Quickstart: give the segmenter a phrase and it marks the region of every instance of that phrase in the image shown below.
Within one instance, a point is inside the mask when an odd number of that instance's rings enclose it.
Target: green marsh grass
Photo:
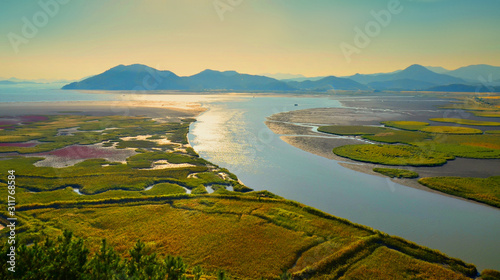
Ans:
[[[422,132],[414,131],[396,130],[392,129],[392,130],[388,132],[371,135],[364,135],[363,138],[374,141],[385,143],[391,143],[391,144],[395,143],[410,144],[416,142],[424,141],[432,138],[430,134]]]
[[[399,129],[414,131],[417,131],[424,127],[429,125],[430,124],[426,122],[412,121],[385,121],[380,123],[384,124],[387,127],[391,127]]]
[[[500,208],[500,176],[493,176],[495,177],[483,178],[461,177],[438,177],[420,178],[419,183],[433,189],[449,194],[469,199],[496,207]]]
[[[308,256],[309,263],[293,272],[294,277],[308,276],[331,278],[348,273],[380,248],[390,248],[399,254],[397,258],[389,255],[388,261],[399,260],[398,269],[408,268],[408,276],[426,275],[435,269],[435,264],[442,264],[444,278],[453,275],[471,275],[475,268],[436,252],[406,241],[385,235],[368,227],[359,225],[265,191],[254,192],[239,182],[234,174],[203,159],[189,146],[185,153],[172,151],[173,146],[161,147],[164,151],[152,151],[154,141],[142,140],[122,141],[121,137],[136,137],[140,135],[152,135],[149,140],[168,138],[176,148],[187,143],[187,133],[191,119],[180,123],[159,124],[147,118],[68,116],[50,116],[47,121],[16,128],[14,136],[29,140],[37,139],[44,142],[42,149],[103,141],[133,148],[140,153],[127,159],[127,164],[109,162],[103,159],[89,159],[68,168],[38,167],[34,165],[40,158],[18,156],[0,161],[0,170],[16,169],[17,195],[20,202],[17,213],[21,225],[18,229],[20,242],[29,243],[56,236],[68,229],[90,244],[99,244],[104,237],[122,257],[129,258],[131,249],[139,238],[153,251],[159,255],[178,255],[191,265],[202,265],[204,271],[214,272],[221,269],[242,279],[275,278],[283,274],[283,270],[291,270],[302,256]],[[417,164],[434,164],[449,157],[423,152],[417,147],[398,145],[369,145],[368,151],[377,158],[384,161],[401,156]],[[157,160],[166,160],[171,163],[190,163],[192,167],[149,170],[143,170]],[[59,128],[80,127],[74,136],[56,136]],[[389,128],[370,127],[374,135],[397,131]],[[219,186],[214,194],[207,194],[205,186]],[[5,178],[0,178],[0,192],[6,191]],[[95,253],[100,246],[90,245],[90,250]],[[72,188],[78,188],[84,195],[76,194]],[[186,194],[185,188],[191,189],[193,194]],[[1,241],[5,241],[6,234],[1,236]],[[236,192],[228,191],[230,185]],[[116,129],[95,132],[107,128]],[[387,268],[387,274],[395,271]],[[0,139],[9,135],[0,134]],[[313,255],[317,260],[310,262]],[[6,197],[0,197],[3,204]],[[418,259],[418,266],[412,263]],[[153,185],[153,189],[144,189]]]
[[[359,161],[389,165],[399,165],[422,166],[437,166],[445,164],[448,160],[454,158],[440,152],[426,151],[414,146],[398,145],[381,145],[364,144],[360,145],[348,145],[335,148],[332,151],[337,155]]]
[[[421,130],[419,131],[431,133],[450,134],[480,134],[484,133],[481,130],[472,128],[456,126],[430,126],[419,129]]]
[[[413,263],[418,258],[420,262],[418,273],[431,273],[437,264],[445,264],[447,268],[443,268],[444,275],[468,275],[475,272],[475,267],[445,256],[437,252],[400,239],[385,235],[366,227],[357,225],[295,202],[281,199],[265,199],[244,195],[235,196],[209,195],[195,196],[179,195],[163,197],[167,203],[148,204],[148,200],[142,200],[141,204],[116,204],[111,208],[103,202],[88,204],[80,204],[77,208],[68,204],[64,207],[55,205],[50,209],[23,207],[22,213],[29,216],[34,227],[44,224],[36,221],[50,221],[50,225],[45,223],[48,228],[72,230],[76,236],[92,242],[105,238],[121,254],[126,255],[128,248],[133,245],[138,236],[157,253],[163,255],[171,254],[181,256],[190,264],[202,264],[205,271],[223,269],[238,277],[253,279],[261,277],[273,278],[281,274],[283,268],[292,268],[300,256],[312,250],[318,260],[303,270],[292,273],[296,275],[315,275],[319,277],[331,277],[346,272],[379,248],[390,248],[405,256],[400,262],[401,269],[416,267]],[[335,243],[335,249],[315,251],[314,248],[330,241]]]
[[[465,125],[484,126],[500,126],[500,122],[481,121],[465,119],[451,118],[431,118],[430,121],[449,123],[453,123]]]
[[[374,168],[373,171],[384,175],[393,178],[418,178],[419,174],[416,172],[411,171],[403,169],[383,168]]]
[[[465,280],[470,278],[458,273],[445,268],[439,264],[431,264],[411,257],[395,250],[385,247],[378,247],[373,253],[348,268],[344,275],[345,279],[385,279],[389,280],[410,279],[424,279],[435,280],[448,279]]]

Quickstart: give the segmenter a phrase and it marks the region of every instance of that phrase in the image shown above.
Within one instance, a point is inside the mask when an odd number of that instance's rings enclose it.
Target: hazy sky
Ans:
[[[77,79],[102,72],[119,64],[141,63],[163,70],[170,70],[180,75],[191,75],[208,68],[216,70],[233,70],[251,74],[274,73],[290,73],[311,76],[335,75],[340,76],[358,73],[387,72],[404,68],[415,63],[430,66],[441,66],[450,69],[472,64],[500,65],[500,0],[401,0],[398,7],[397,0],[172,0],[0,0],[0,77],[63,79]],[[391,14],[391,18],[382,17],[381,23],[377,23],[373,14],[383,10],[382,15]],[[368,35],[369,42],[361,39]],[[365,34],[359,36],[359,29]],[[346,58],[345,51],[351,52]]]

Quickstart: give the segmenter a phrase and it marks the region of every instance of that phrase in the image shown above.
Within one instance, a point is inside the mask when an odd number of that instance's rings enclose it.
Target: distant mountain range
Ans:
[[[10,78],[0,78],[0,84],[6,85],[23,84],[52,84],[56,83],[55,84],[59,83],[59,84],[72,82],[72,80],[57,80],[37,79],[30,80],[26,79],[20,79],[13,77]]]
[[[42,83],[31,81],[21,81],[5,80],[0,80],[0,85],[10,85],[27,84],[44,84]]]
[[[500,80],[500,67],[492,66],[482,64],[484,65],[473,65],[460,68],[452,71],[446,72],[447,75],[450,75],[455,77],[460,78],[473,83],[481,83],[486,82],[490,83],[496,80]]]
[[[289,85],[296,89],[312,91],[321,91],[344,90],[371,90],[371,88],[367,86],[357,82],[351,79],[335,77],[336,76],[329,76],[318,80],[313,81],[309,80],[299,82],[293,81],[288,82],[288,86]]]
[[[299,74],[279,73],[275,73],[273,74],[267,73],[263,74],[260,74],[260,75],[276,79],[281,80],[286,80],[305,79],[309,79],[309,78],[303,75]]]
[[[97,75],[65,85],[62,89],[113,90],[168,90],[191,91],[253,91],[302,92],[306,91],[321,92],[331,92],[337,90],[362,91],[479,91],[499,91],[495,85],[500,77],[500,67],[485,65],[476,65],[464,67],[452,71],[439,67],[426,67],[415,64],[405,69],[389,73],[367,74],[358,74],[346,77],[337,77],[333,76],[308,78],[300,75],[282,74],[273,74],[273,76],[287,78],[281,80],[261,75],[252,75],[239,73],[235,71],[226,71],[206,70],[191,76],[179,76],[170,71],[156,69],[140,64],[122,65],[117,66]]]
[[[243,74],[233,71],[226,71],[222,72],[208,69],[194,75],[185,77],[180,77],[170,71],[162,71],[140,64],[136,64],[127,66],[120,65],[110,69],[98,75],[83,80],[79,82],[74,82],[64,86],[63,89],[118,90],[172,90],[195,91],[229,90],[240,91],[289,91],[294,89],[286,83],[275,79],[263,76]]]
[[[439,74],[419,65],[413,65],[403,70],[395,73],[372,75],[365,75],[357,74],[348,78],[361,83],[366,84],[376,90],[421,90],[432,86],[467,83],[462,79],[443,74]]]

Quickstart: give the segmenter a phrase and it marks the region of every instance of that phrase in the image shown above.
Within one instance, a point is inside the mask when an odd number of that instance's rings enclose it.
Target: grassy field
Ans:
[[[385,133],[381,133],[373,135],[367,135],[363,136],[363,138],[374,141],[395,144],[393,143],[409,144],[417,142],[420,142],[433,139],[431,134],[417,131],[393,130]]]
[[[389,280],[410,279],[469,279],[462,275],[458,275],[450,274],[448,270],[438,264],[433,264],[431,270],[428,264],[417,259],[413,259],[410,257],[395,250],[385,247],[381,247],[376,249],[370,256],[360,261],[346,272],[340,279],[385,279]],[[415,278],[415,272],[418,272],[418,278]],[[390,263],[386,261],[390,259]]]
[[[493,176],[495,177],[483,178],[450,177],[439,177],[421,178],[418,182],[430,188],[446,193],[480,202],[496,207],[500,207],[500,176]]]
[[[199,157],[187,143],[186,136],[191,119],[181,123],[158,123],[146,118],[67,116],[52,116],[26,124],[15,125],[8,131],[19,138],[8,138],[8,133],[3,133],[4,139],[28,141],[37,140],[48,144],[42,147],[5,147],[26,155],[35,152],[50,152],[73,145],[93,145],[106,142],[110,152],[126,148],[136,151],[123,162],[101,159],[100,154],[82,158],[82,153],[58,153],[52,155],[82,159],[73,165],[59,168],[35,165],[45,158],[43,153],[35,157],[9,156],[0,161],[0,170],[16,170],[16,214],[19,224],[16,228],[18,243],[27,244],[57,237],[67,229],[84,240],[92,255],[97,252],[103,238],[125,259],[132,259],[130,250],[139,239],[153,252],[159,256],[173,255],[182,257],[190,267],[201,266],[210,279],[216,279],[217,270],[223,269],[229,276],[241,279],[277,279],[284,270],[301,279],[319,279],[366,275],[371,279],[386,279],[381,273],[398,273],[403,270],[409,277],[424,276],[428,279],[474,277],[477,273],[475,267],[432,250],[322,212],[313,208],[284,199],[265,191],[256,192],[241,184],[235,175]],[[362,145],[371,147],[367,151],[383,160],[398,155],[417,165],[442,164],[449,158],[439,153],[429,154],[417,147],[398,145]],[[0,177],[0,193],[7,192],[7,176]],[[7,228],[1,230],[0,242],[5,243],[7,235]],[[5,225],[7,214],[1,209],[0,220]],[[71,128],[73,135],[61,133],[60,128]],[[5,204],[7,196],[0,196],[0,203]],[[207,188],[217,189],[213,194],[207,194]],[[92,133],[90,137],[81,137],[87,132]],[[167,167],[155,168],[167,162]],[[192,194],[187,194],[186,189],[192,190]],[[373,266],[379,262],[379,269]]]
[[[389,165],[429,166],[437,166],[445,164],[450,159],[454,158],[439,152],[426,151],[417,147],[402,145],[380,145],[364,144],[362,145],[348,145],[334,148],[333,151],[336,155],[359,161]]]
[[[419,129],[421,130],[419,131],[431,133],[450,134],[480,134],[484,133],[481,130],[472,128],[465,127],[449,126],[430,126]]]
[[[387,236],[369,228],[352,224],[346,220],[337,218],[300,204],[282,199],[274,199],[248,194],[226,196],[210,195],[177,197],[165,196],[160,200],[153,199],[135,203],[118,203],[113,205],[102,202],[91,204],[72,202],[62,206],[51,204],[41,204],[36,207],[28,205],[20,209],[19,216],[23,221],[23,241],[35,240],[45,235],[56,236],[63,230],[71,230],[75,235],[84,239],[93,253],[97,250],[100,239],[105,238],[119,253],[127,257],[129,248],[133,246],[137,239],[141,239],[152,251],[162,255],[180,255],[190,266],[201,265],[206,272],[213,274],[219,269],[223,269],[233,276],[248,279],[271,279],[281,274],[282,270],[288,270],[298,277],[314,279],[324,277],[336,278],[357,265],[367,258],[375,257],[378,249],[388,248],[397,253],[384,260],[375,260],[391,267],[394,259],[401,259],[398,266],[409,271],[409,275],[432,275],[437,264],[446,264],[441,273],[450,277],[470,277],[476,273],[474,266],[465,264],[458,260],[447,257],[439,253],[400,239]]]
[[[481,121],[465,119],[451,118],[431,118],[430,121],[440,122],[449,123],[453,123],[465,125],[485,126],[500,126],[500,122]]]
[[[393,178],[418,178],[420,175],[416,172],[411,171],[403,169],[383,168],[374,168],[373,171],[384,175]]]
[[[427,150],[443,152],[457,157],[472,158],[500,158],[500,135],[490,134],[484,134],[480,135],[454,135],[436,136],[430,141],[424,141],[415,143],[413,144]]]

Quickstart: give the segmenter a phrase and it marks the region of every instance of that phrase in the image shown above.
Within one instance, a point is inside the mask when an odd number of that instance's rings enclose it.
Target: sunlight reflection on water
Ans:
[[[202,114],[194,125],[197,136],[191,145],[196,146],[196,150],[201,153],[208,153],[214,156],[215,162],[230,162],[239,169],[244,169],[248,172],[255,171],[255,165],[257,161],[255,150],[250,144],[255,136],[245,129],[246,122],[244,118],[245,111],[230,109],[222,105],[211,109],[210,114]],[[239,170],[231,170],[236,173]]]

